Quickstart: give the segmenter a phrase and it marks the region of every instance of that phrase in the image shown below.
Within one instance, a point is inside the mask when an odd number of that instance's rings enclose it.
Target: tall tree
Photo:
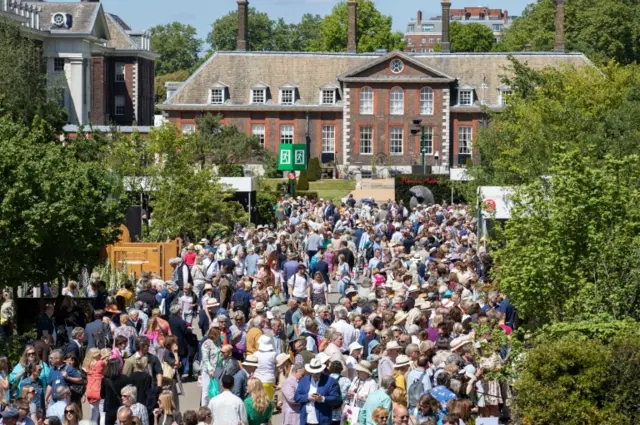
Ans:
[[[21,27],[8,20],[0,20],[0,76],[0,116],[6,116],[15,121],[30,125],[35,116],[39,116],[51,124],[56,130],[61,131],[67,120],[67,114],[60,104],[62,97],[61,93],[57,87],[58,80],[52,80],[52,84],[48,87],[46,74],[41,71],[47,67],[43,58],[41,48],[22,33]],[[59,81],[61,86],[67,82]]]
[[[565,45],[568,50],[584,52],[597,62],[606,62],[609,58],[625,64],[635,62],[640,56],[640,3],[632,0],[571,0],[565,4]],[[526,7],[522,14],[505,33],[501,41],[495,48],[502,51],[521,51],[526,44],[531,44],[533,51],[548,51],[554,48],[554,16],[555,4],[554,0],[539,0]]]
[[[403,35],[392,31],[392,17],[384,15],[378,10],[372,0],[357,0],[358,8],[358,20],[357,28],[359,52],[371,52],[377,49],[386,49],[390,51],[396,49],[402,50],[404,46]],[[346,1],[342,1],[333,7],[331,14],[327,15],[321,25],[322,41],[322,51],[345,51],[347,46],[348,11]]]
[[[293,50],[292,47],[293,36],[296,30],[296,26],[286,23],[283,18],[279,18],[278,20],[273,23],[273,31],[272,50],[277,51],[289,51]]]
[[[495,43],[495,38],[492,31],[485,26],[477,23],[468,24],[464,24],[454,21],[450,25],[451,47],[454,52],[491,52]]]
[[[180,70],[191,70],[198,62],[198,56],[202,46],[202,40],[198,38],[196,29],[190,25],[185,25],[177,21],[164,25],[159,25],[151,28],[151,48],[161,56],[156,61],[156,75],[162,75],[176,72]]]
[[[189,78],[190,74],[189,70],[180,70],[175,72],[163,75],[159,75],[155,77],[155,104],[162,103],[166,100],[167,93],[165,85],[166,82],[184,82]]]
[[[323,19],[320,15],[304,14],[292,33],[292,51],[320,51],[322,47],[322,38],[321,27]]]
[[[213,22],[211,31],[208,35],[207,40],[213,51],[231,51],[236,49],[236,45],[238,30],[238,15],[237,10],[229,13]],[[273,50],[273,22],[265,12],[259,12],[254,8],[249,8],[249,29],[248,27],[249,48],[254,51]]]

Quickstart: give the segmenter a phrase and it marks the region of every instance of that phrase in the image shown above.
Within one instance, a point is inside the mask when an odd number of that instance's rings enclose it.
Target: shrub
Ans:
[[[297,196],[306,197],[311,200],[314,200],[319,198],[319,196],[318,192],[314,191],[301,191],[296,193]]]
[[[321,179],[321,176],[322,172],[319,158],[315,157],[310,159],[309,165],[307,171],[307,175],[308,181],[316,181]]]
[[[218,175],[221,177],[244,177],[244,167],[241,165],[222,165],[218,167]]]
[[[277,201],[276,195],[266,192],[260,192],[257,194],[256,207],[257,217],[258,223],[263,225],[268,224],[276,224],[276,218],[274,208],[273,208]]]
[[[307,173],[306,171],[301,171],[298,179],[296,187],[296,191],[305,191],[309,190],[309,182],[308,178]]]
[[[266,150],[265,157],[263,162],[264,172],[264,178],[278,178],[282,177],[282,171],[278,171],[278,160],[276,156],[270,152]]]
[[[425,186],[433,193],[435,202],[439,204],[443,202],[451,202],[451,183],[446,175],[419,175],[401,174],[395,176],[395,197],[396,201],[403,201],[404,205],[408,206],[413,194],[409,191],[413,186],[420,185]],[[464,200],[458,192],[454,188],[454,202],[463,202]]]

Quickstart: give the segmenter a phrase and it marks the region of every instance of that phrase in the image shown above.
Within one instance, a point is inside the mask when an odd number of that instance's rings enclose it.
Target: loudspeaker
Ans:
[[[125,224],[129,231],[130,235],[132,241],[141,239],[142,231],[141,223],[142,217],[142,207],[139,205],[135,205],[129,207],[127,211],[125,220]]]

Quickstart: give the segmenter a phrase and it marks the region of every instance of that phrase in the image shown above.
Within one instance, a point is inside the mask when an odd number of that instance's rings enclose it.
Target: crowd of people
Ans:
[[[236,228],[232,233],[186,245],[181,256],[170,260],[174,270],[171,280],[163,281],[154,274],[143,274],[140,279],[110,290],[95,272],[87,282],[70,282],[37,321],[37,340],[26,347],[18,363],[12,366],[6,357],[0,357],[0,397],[2,425],[112,425],[116,423],[146,425],[258,425],[270,423],[277,413],[283,425],[463,424],[476,417],[509,417],[510,386],[496,375],[509,352],[494,341],[511,335],[518,319],[514,308],[504,294],[494,291],[489,278],[491,259],[477,233],[477,223],[465,205],[418,205],[410,210],[400,203],[357,202],[351,196],[338,206],[331,201],[284,197],[274,206],[276,223]],[[199,398],[200,409],[182,411],[179,395]],[[200,394],[185,394],[185,382],[197,381]],[[91,417],[83,419],[82,404],[90,405]],[[10,295],[4,292],[5,304],[13,308]]]

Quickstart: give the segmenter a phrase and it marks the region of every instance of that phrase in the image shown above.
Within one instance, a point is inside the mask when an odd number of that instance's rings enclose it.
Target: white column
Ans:
[[[343,156],[343,164],[344,168],[343,172],[347,172],[350,163],[351,143],[351,115],[350,117],[351,97],[350,88],[345,87],[343,93],[344,97],[343,102],[343,131],[342,138],[343,150],[342,148]]]
[[[69,71],[67,74],[67,79],[69,90],[69,112],[72,124],[83,125],[84,115],[83,92],[85,88],[83,84],[83,57],[77,58],[70,58],[68,63]]]
[[[450,139],[451,124],[450,115],[450,89],[447,88],[443,90],[442,103],[443,101],[443,123],[442,128],[441,151],[441,158],[440,162],[441,166],[448,170],[449,165]]]

